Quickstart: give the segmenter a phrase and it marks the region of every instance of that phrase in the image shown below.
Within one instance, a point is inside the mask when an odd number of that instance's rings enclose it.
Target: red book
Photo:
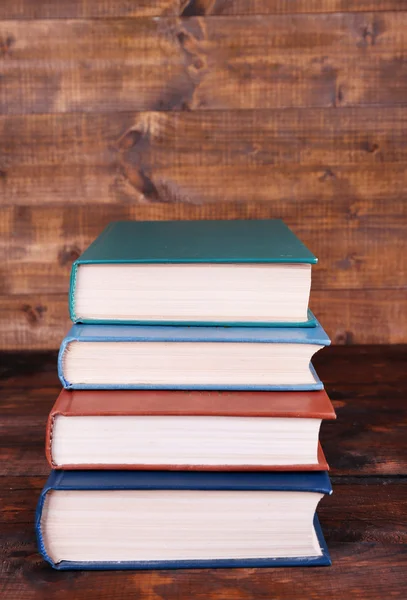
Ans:
[[[323,419],[335,419],[335,412],[325,391],[276,392],[226,391],[114,390],[62,390],[49,416],[47,427],[46,452],[48,460],[54,469],[213,470],[328,470],[328,465],[318,441],[320,424]]]

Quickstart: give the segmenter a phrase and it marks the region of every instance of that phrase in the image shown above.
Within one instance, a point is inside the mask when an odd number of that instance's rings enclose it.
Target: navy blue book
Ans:
[[[327,472],[249,472],[93,471],[52,471],[40,498],[36,515],[36,527],[39,549],[45,560],[57,569],[125,569],[314,566],[330,565],[330,558],[315,511],[319,500],[326,494],[333,493]]]
[[[62,342],[57,369],[63,386],[68,389],[176,389],[241,390],[318,390],[324,388],[310,362],[314,353],[324,346],[329,345],[330,339],[317,321],[314,328],[211,327],[112,325],[75,324]]]

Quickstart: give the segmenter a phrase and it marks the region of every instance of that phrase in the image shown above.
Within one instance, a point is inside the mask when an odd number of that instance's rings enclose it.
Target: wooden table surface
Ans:
[[[322,425],[321,438],[331,469],[334,495],[321,501],[319,516],[333,560],[333,567],[278,569],[238,569],[125,572],[57,572],[43,561],[37,552],[33,525],[36,502],[49,470],[44,457],[44,437],[47,415],[59,391],[55,354],[0,354],[1,457],[0,466],[1,523],[0,528],[1,564],[0,597],[4,600],[37,599],[41,600],[139,598],[144,600],[199,599],[245,600],[256,599],[274,600],[281,599],[362,599],[407,598],[407,346],[338,346],[326,349],[318,354],[315,365],[337,410],[338,421]]]

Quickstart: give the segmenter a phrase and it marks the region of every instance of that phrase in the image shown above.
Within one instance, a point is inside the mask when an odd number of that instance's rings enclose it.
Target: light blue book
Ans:
[[[191,327],[75,324],[61,344],[58,363],[58,371],[63,386],[68,389],[184,389],[233,390],[321,390],[323,386],[311,363],[312,356],[322,347],[330,344],[330,340],[318,321],[315,328]]]

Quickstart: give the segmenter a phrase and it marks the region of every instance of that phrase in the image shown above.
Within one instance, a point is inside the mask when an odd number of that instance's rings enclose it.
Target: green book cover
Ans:
[[[139,222],[135,221],[112,222],[89,247],[74,264],[107,263],[316,263],[317,259],[285,224],[281,219],[272,220],[162,221]]]
[[[248,263],[302,263],[315,264],[317,259],[281,219],[263,220],[144,221],[126,221],[112,222],[85,251],[73,265],[71,275],[70,298],[69,302],[71,319],[75,322],[94,323],[101,322],[96,319],[81,318],[75,314],[75,291],[78,267],[83,264],[160,264],[227,263],[231,264]],[[247,325],[255,326],[310,327],[315,326],[315,318],[309,310],[308,320],[302,322],[226,323],[230,326]],[[187,324],[162,321],[138,321],[133,320],[125,322],[137,324],[164,325]],[[188,325],[220,325],[225,323],[191,321]],[[123,323],[123,321],[108,321],[112,323]]]

